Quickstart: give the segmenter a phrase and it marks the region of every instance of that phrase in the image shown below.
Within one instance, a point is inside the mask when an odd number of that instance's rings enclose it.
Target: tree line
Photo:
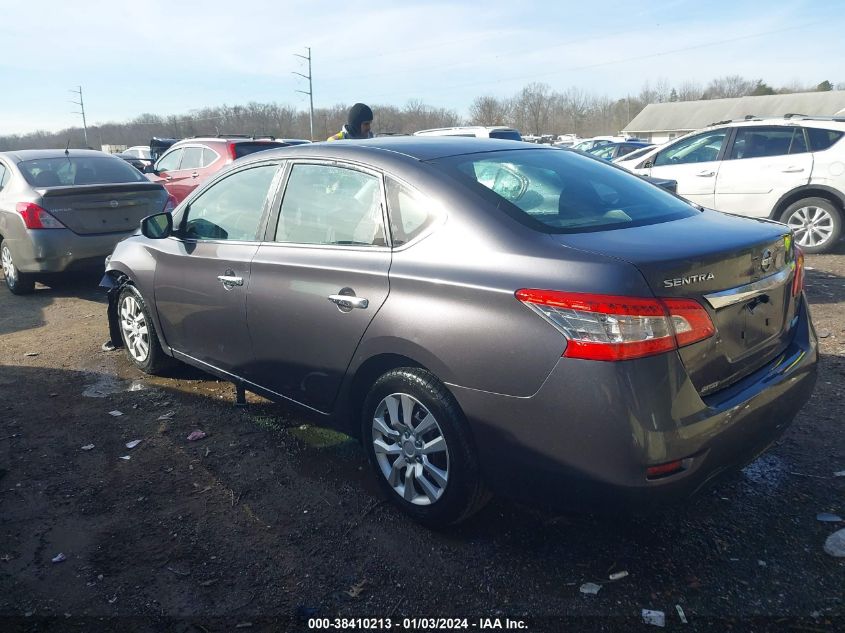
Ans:
[[[705,84],[689,81],[675,86],[664,80],[645,83],[637,94],[616,98],[591,93],[575,86],[558,92],[545,83],[530,83],[511,97],[479,96],[472,101],[466,118],[452,109],[431,106],[418,99],[411,99],[403,106],[371,104],[375,114],[374,128],[380,134],[407,134],[421,129],[469,124],[480,125],[505,125],[517,128],[524,134],[552,134],[573,133],[583,137],[620,132],[647,104],[756,95],[845,89],[845,84],[835,85],[826,80],[816,85],[793,84],[775,88],[760,80],[731,75],[715,79]],[[142,114],[129,121],[98,124],[88,126],[88,144],[96,149],[103,145],[146,145],[152,137],[184,138],[193,136],[227,134],[273,135],[278,138],[310,138],[309,113],[287,104],[251,102],[243,105],[226,105],[196,109],[185,115]],[[82,127],[72,127],[56,132],[38,131],[30,133],[0,136],[0,151],[30,148],[84,147]],[[338,131],[345,121],[348,105],[339,104],[314,110],[314,140],[322,140]]]

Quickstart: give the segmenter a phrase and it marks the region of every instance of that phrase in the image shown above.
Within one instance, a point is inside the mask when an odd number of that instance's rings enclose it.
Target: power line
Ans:
[[[498,79],[495,83],[523,80],[535,80],[542,77],[552,76],[574,71],[583,70],[647,59],[693,50],[785,32],[808,28],[823,22],[817,21],[802,25],[783,28],[730,38],[648,54],[603,62],[571,67],[537,74],[516,76]],[[441,91],[445,91],[485,85],[489,85],[491,81],[478,81],[469,83],[441,87]],[[397,92],[371,95],[371,98],[381,98],[397,96]]]

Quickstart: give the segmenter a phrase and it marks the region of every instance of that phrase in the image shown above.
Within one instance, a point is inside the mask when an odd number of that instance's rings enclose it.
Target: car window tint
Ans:
[[[253,153],[286,146],[284,143],[280,143],[268,141],[262,141],[260,142],[239,142],[234,145],[234,154],[236,159]]]
[[[549,233],[564,233],[615,229],[667,221],[692,216],[697,212],[691,205],[627,172],[574,152],[554,150],[519,150],[455,156],[431,161],[519,222],[537,230]]]
[[[659,166],[716,161],[726,137],[727,129],[720,129],[686,138],[659,152],[655,157],[654,166]]]
[[[179,148],[163,156],[156,167],[158,171],[163,172],[171,171],[179,169],[179,166],[183,149]]]
[[[182,160],[179,168],[180,170],[193,169],[199,169],[202,165],[203,148],[199,147],[185,147],[183,153]]]
[[[117,157],[92,155],[84,156],[71,156],[66,157],[46,158],[23,161],[18,164],[19,169],[29,184],[38,187],[47,187],[116,183],[145,182],[144,176],[127,162]]]
[[[218,157],[216,153],[212,150],[208,148],[202,148],[202,167],[206,167],[212,164]]]
[[[839,131],[808,127],[806,130],[808,134],[810,143],[811,151],[816,152],[826,150],[842,138],[843,132]]]
[[[278,165],[264,165],[237,172],[217,182],[189,204],[184,223],[184,236],[191,239],[231,240],[250,241],[256,240],[263,213],[267,205],[271,184],[278,169]]]
[[[381,188],[379,179],[372,175],[350,169],[321,165],[298,164],[293,166],[287,185],[275,234],[275,241],[307,244],[379,246],[386,245],[382,218]]]
[[[417,192],[390,178],[386,178],[386,189],[391,230],[394,246],[398,246],[410,241],[423,232],[437,218],[437,212],[430,200]]]
[[[804,151],[799,149],[803,144],[803,135],[800,130],[789,127],[749,127],[751,128],[738,128],[730,153],[729,159],[743,159],[778,156]],[[792,148],[797,130],[800,140],[793,152]]]

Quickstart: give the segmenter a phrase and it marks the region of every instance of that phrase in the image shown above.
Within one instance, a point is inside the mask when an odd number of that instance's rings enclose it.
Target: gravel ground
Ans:
[[[823,356],[815,395],[780,442],[753,464],[687,504],[646,517],[553,516],[498,498],[470,522],[450,532],[432,532],[412,523],[380,498],[360,447],[346,437],[314,427],[291,411],[251,396],[247,410],[232,408],[233,387],[187,367],[166,378],[148,378],[132,368],[122,352],[101,352],[106,335],[105,303],[94,278],[82,277],[39,288],[31,297],[14,297],[0,288],[0,631],[163,631],[308,630],[307,617],[391,618],[392,630],[423,630],[422,623],[403,620],[433,616],[467,618],[468,630],[483,630],[484,618],[521,621],[528,631],[562,631],[652,629],[641,623],[641,609],[665,611],[666,628],[674,630],[845,630],[845,562],[823,552],[825,538],[845,524],[817,521],[820,511],[845,515],[845,478],[832,475],[845,469],[842,395],[845,383],[845,247],[835,254],[808,257],[808,291]],[[596,596],[579,591],[587,581],[601,586]],[[208,437],[188,443],[187,435],[200,428]],[[624,570],[628,576],[611,582],[608,576]],[[676,604],[690,623],[682,624]],[[61,552],[67,560],[50,562]]]

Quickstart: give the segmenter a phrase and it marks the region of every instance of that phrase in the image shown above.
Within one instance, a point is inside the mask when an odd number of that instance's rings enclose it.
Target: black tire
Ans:
[[[463,414],[455,398],[437,378],[425,370],[414,368],[399,368],[382,375],[367,394],[362,413],[362,441],[380,486],[387,498],[420,523],[433,528],[443,528],[460,523],[481,509],[491,497],[481,478],[477,455]],[[436,500],[427,495],[419,480],[411,485],[412,495],[428,505],[420,505],[407,500],[391,485],[377,458],[374,443],[377,436],[373,426],[377,410],[387,397],[406,393],[418,402],[413,406],[414,427],[421,428],[420,419],[426,408],[436,420],[436,429],[419,438],[421,447],[432,435],[442,435],[446,448],[445,453],[426,455],[425,460],[447,459],[448,478]],[[419,468],[424,475],[429,490],[433,489],[427,468],[420,461]],[[392,462],[408,458],[402,452]],[[407,484],[407,469],[399,469],[404,471],[403,480]],[[395,445],[399,447],[402,436],[398,434]],[[422,454],[410,459],[423,460]],[[390,425],[391,433],[396,429]]]
[[[30,294],[34,291],[35,279],[34,275],[27,273],[21,273],[16,266],[10,249],[0,239],[0,259],[3,263],[4,277],[5,283],[10,292],[16,295],[21,295]],[[5,273],[9,270],[10,274]]]
[[[806,253],[824,253],[832,249],[838,242],[842,234],[842,213],[835,205],[825,198],[809,197],[797,201],[790,205],[781,215],[780,221],[790,225],[796,235],[796,244]],[[829,236],[821,242],[816,244],[809,244],[812,239],[811,234],[801,230],[802,216],[807,217],[809,209],[817,209],[829,216],[829,220],[825,219],[822,225],[827,233],[829,230]]]
[[[163,351],[152,320],[149,309],[140,292],[132,285],[125,285],[120,293],[117,302],[117,317],[122,340],[128,358],[136,367],[147,374],[158,375],[175,364],[175,360]],[[143,348],[135,344],[138,338],[127,333],[125,309],[140,315],[141,319],[134,320],[141,327],[146,328],[146,355],[139,353]]]

